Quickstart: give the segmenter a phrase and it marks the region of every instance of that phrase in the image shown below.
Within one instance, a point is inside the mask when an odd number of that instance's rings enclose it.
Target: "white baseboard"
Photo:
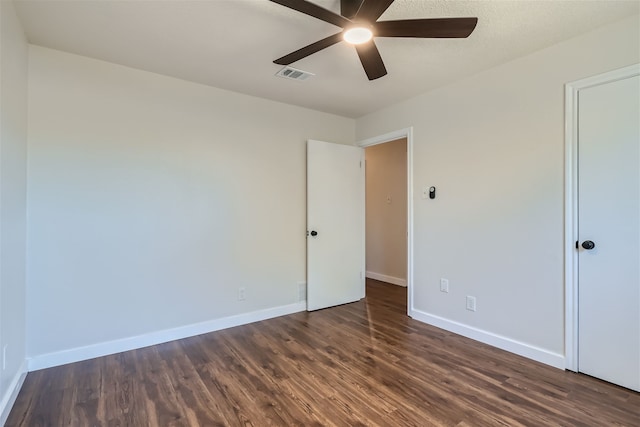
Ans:
[[[28,371],[33,371],[80,361],[145,347],[215,331],[290,314],[306,310],[306,301],[227,317],[184,326],[150,333],[138,336],[121,339],[35,356],[28,359]]]
[[[551,366],[560,369],[565,369],[565,359],[564,355],[555,353],[524,343],[502,336],[447,319],[414,309],[411,309],[409,314],[412,318],[437,327],[475,340],[498,348]]]
[[[407,283],[406,279],[399,278],[369,271],[366,271],[366,277],[369,278],[380,281],[404,287],[407,287]]]
[[[8,418],[10,412],[26,377],[27,371],[27,362],[25,359],[22,363],[19,369],[9,385],[8,389],[0,402],[0,426],[4,426]]]

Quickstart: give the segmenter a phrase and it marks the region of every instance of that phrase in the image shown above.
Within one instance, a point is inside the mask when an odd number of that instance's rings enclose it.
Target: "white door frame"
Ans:
[[[357,145],[363,148],[388,142],[403,138],[407,138],[407,293],[408,297],[407,306],[407,313],[410,317],[413,310],[413,177],[413,127],[409,127],[357,142]]]
[[[640,63],[565,84],[565,216],[564,220],[565,228],[565,363],[565,369],[577,372],[578,368],[578,254],[575,248],[575,244],[578,239],[578,121],[578,94],[579,90],[635,76],[640,74]]]

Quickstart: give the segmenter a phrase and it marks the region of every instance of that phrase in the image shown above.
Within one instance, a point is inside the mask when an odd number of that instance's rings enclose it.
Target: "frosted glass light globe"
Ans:
[[[372,31],[370,29],[362,27],[355,27],[345,31],[343,35],[344,40],[352,44],[360,44],[365,43],[372,39],[373,35]]]

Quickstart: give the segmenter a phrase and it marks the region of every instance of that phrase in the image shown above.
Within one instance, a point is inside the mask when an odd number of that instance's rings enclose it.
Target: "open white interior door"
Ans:
[[[359,147],[309,140],[307,147],[307,307],[311,311],[356,301],[365,296],[365,199],[364,150]]]

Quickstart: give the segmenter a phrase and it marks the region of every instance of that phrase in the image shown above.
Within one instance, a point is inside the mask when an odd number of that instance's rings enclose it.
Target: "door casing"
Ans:
[[[575,243],[578,239],[578,112],[578,92],[583,89],[635,76],[640,75],[640,63],[565,84],[565,201],[564,205],[565,215],[564,221],[565,235],[564,243],[565,251],[565,354],[565,369],[577,372],[578,367],[578,253],[575,248]]]
[[[412,317],[413,307],[413,127],[406,128],[363,140],[357,143],[358,146],[364,148],[396,140],[402,138],[406,138],[407,142],[407,299],[407,314]]]

